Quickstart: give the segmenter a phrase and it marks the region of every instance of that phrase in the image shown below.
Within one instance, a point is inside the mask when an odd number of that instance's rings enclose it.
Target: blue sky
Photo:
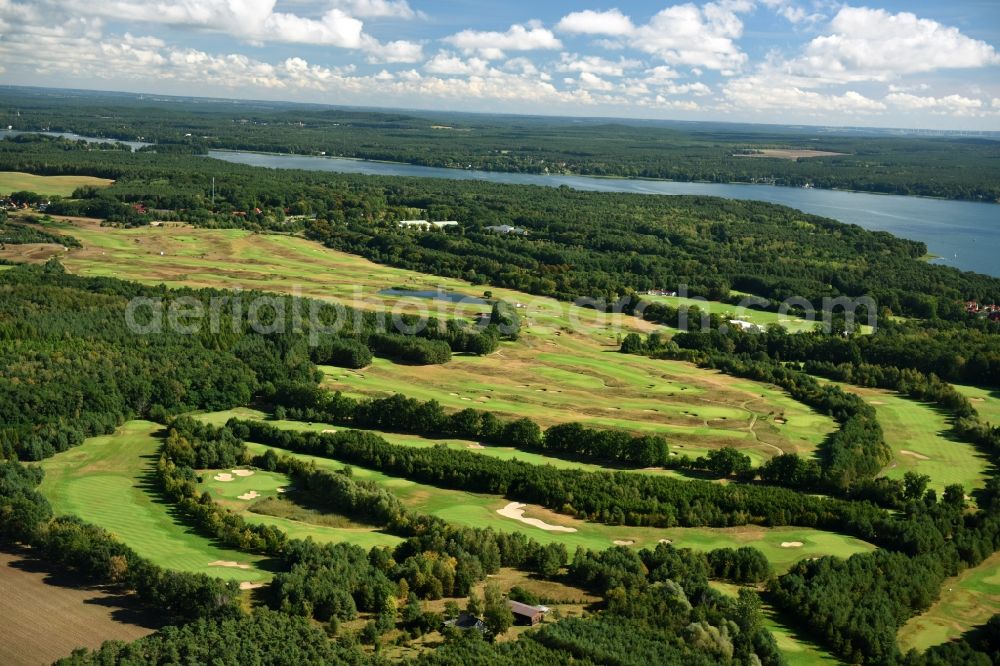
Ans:
[[[983,0],[891,2],[848,4],[826,0],[715,0],[711,2],[616,2],[413,0],[0,0],[0,83],[428,109],[811,124],[1000,130],[1000,2]]]

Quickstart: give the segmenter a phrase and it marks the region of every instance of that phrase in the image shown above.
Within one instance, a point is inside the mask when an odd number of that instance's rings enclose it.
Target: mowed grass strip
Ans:
[[[995,553],[976,567],[968,569],[955,577],[947,579],[943,585],[939,600],[925,612],[910,619],[899,631],[898,640],[903,650],[915,649],[920,650],[952,640],[969,630],[984,623],[1000,611],[1000,553]]]
[[[46,474],[40,489],[52,504],[56,514],[70,514],[108,530],[143,557],[172,570],[205,573],[221,578],[247,582],[260,582],[270,579],[270,574],[258,568],[260,557],[218,546],[182,523],[174,514],[172,507],[159,499],[154,475],[162,426],[146,421],[129,421],[110,436],[90,438],[80,445],[40,463]],[[238,563],[240,567],[219,565],[215,562]]]
[[[929,487],[935,490],[940,498],[946,485],[961,484],[968,494],[984,486],[990,463],[987,457],[972,445],[955,439],[950,432],[951,426],[948,415],[931,404],[916,401],[890,391],[863,388],[845,384],[838,384],[845,390],[859,395],[875,408],[878,420],[895,457],[883,473],[887,478],[900,479],[910,470],[930,477]]]
[[[78,647],[98,648],[104,640],[132,641],[152,633],[156,626],[154,618],[140,610],[132,598],[102,591],[73,576],[54,571],[31,559],[29,551],[24,555],[0,551],[0,615],[3,619],[3,638],[0,642],[0,665],[46,664],[68,655]]]
[[[844,663],[806,636],[791,627],[787,617],[765,601],[761,605],[764,618],[763,624],[774,637],[777,645],[789,666],[832,666]],[[709,581],[712,587],[734,598],[738,595],[739,586],[716,581]]]
[[[662,540],[668,540],[676,546],[705,550],[727,547],[754,546],[761,550],[779,573],[787,571],[790,566],[803,558],[833,555],[844,557],[873,550],[874,546],[855,538],[808,528],[789,527],[771,528],[752,526],[729,528],[661,528],[613,526],[578,520],[535,505],[524,506],[524,517],[541,521],[550,527],[569,528],[574,532],[554,531],[500,515],[497,511],[509,504],[509,500],[498,496],[446,489],[415,482],[366,468],[350,465],[355,478],[374,481],[400,499],[407,508],[417,513],[433,515],[458,525],[473,527],[487,527],[506,532],[521,532],[544,544],[555,542],[564,543],[571,552],[578,546],[599,551],[617,545],[652,548]],[[315,463],[318,468],[337,471],[349,466],[335,460],[299,454],[290,454],[299,459]],[[262,454],[270,447],[248,441],[247,448],[255,454]],[[288,453],[276,448],[279,453]]]
[[[108,179],[86,176],[71,175],[67,176],[42,176],[19,172],[0,172],[0,195],[7,195],[16,191],[30,191],[41,195],[70,197],[77,188],[85,186],[108,187],[113,181]]]

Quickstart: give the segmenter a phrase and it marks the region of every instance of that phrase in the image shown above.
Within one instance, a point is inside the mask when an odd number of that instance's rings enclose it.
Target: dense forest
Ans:
[[[345,312],[354,325],[337,334],[318,331],[345,315],[344,309],[303,299],[272,296],[257,320],[246,304],[261,294],[198,290],[169,290],[102,278],[81,278],[69,274],[53,259],[43,266],[23,266],[0,274],[0,446],[1,456],[37,461],[82,442],[85,437],[109,433],[126,420],[139,417],[156,418],[196,409],[222,409],[245,404],[284,381],[315,382],[321,377],[313,363],[330,363],[352,367],[366,366],[374,354],[413,364],[441,363],[449,359],[452,349],[485,353],[496,348],[500,336],[490,327],[479,333],[450,322],[434,322],[414,337],[382,331],[385,324],[374,313]],[[207,314],[215,302],[217,316],[188,321],[182,314],[189,306]],[[149,302],[132,314],[136,328],[127,327],[129,302]],[[182,326],[164,326],[164,317],[175,318]]]
[[[870,132],[868,136],[795,128],[700,123],[668,124],[636,121],[576,120],[458,114],[375,112],[278,103],[201,100],[195,105],[167,99],[139,99],[134,96],[46,91],[44,95],[28,89],[8,89],[0,92],[0,126],[12,125],[16,130],[46,130],[156,143],[155,151],[200,153],[220,148],[385,160],[439,167],[530,173],[562,173],[711,182],[755,182],[991,201],[1000,199],[1000,174],[996,165],[1000,142],[987,138],[947,137],[902,137]],[[836,155],[794,160],[758,156],[766,148],[822,150]]]
[[[128,101],[40,101],[28,93],[5,91],[16,97],[22,126],[159,142],[143,151],[30,134],[0,141],[0,170],[103,176],[116,180],[108,189],[85,188],[49,203],[47,213],[85,215],[128,227],[171,218],[205,226],[297,234],[382,263],[570,300],[582,297],[672,328],[683,315],[676,307],[642,300],[643,291],[688,286],[691,294],[732,302],[747,291],[770,310],[787,297],[871,296],[882,319],[877,330],[865,335],[838,317],[831,332],[722,331],[718,314],[687,332],[626,336],[621,351],[689,362],[776,386],[838,422],[815,456],[779,455],[756,469],[735,449],[723,448],[694,460],[669,456],[668,441],[564,422],[544,429],[528,418],[504,420],[483,409],[451,410],[403,395],[363,400],[321,390],[317,364],[364,369],[376,356],[407,364],[446,364],[454,354],[489,354],[519,335],[516,318],[498,301],[482,332],[459,321],[434,321],[412,336],[388,330],[376,313],[347,312],[357,326],[334,334],[324,328],[345,313],[330,305],[272,295],[265,333],[243,306],[258,293],[166,288],[68,275],[57,261],[0,272],[0,541],[28,544],[33,552],[99,583],[130,591],[176,624],[145,639],[72,654],[64,664],[191,663],[385,664],[388,641],[441,632],[440,646],[408,662],[428,666],[460,664],[784,664],[763,622],[761,595],[830,651],[853,664],[987,665],[999,657],[1000,619],[925,653],[902,654],[895,638],[901,625],[936,601],[945,580],[1000,550],[1000,478],[994,465],[981,491],[950,484],[939,497],[917,473],[892,482],[879,476],[891,454],[872,406],[819,378],[890,389],[943,409],[955,437],[1000,461],[1000,427],[986,422],[950,381],[997,389],[1000,372],[1000,324],[967,314],[962,301],[1000,302],[1000,279],[927,264],[923,245],[772,205],[692,197],[652,197],[452,181],[377,178],[256,169],[208,159],[207,148],[236,147],[296,152],[321,151],[452,166],[783,182],[996,199],[994,141],[825,137],[808,145],[846,155],[796,162],[731,157],[733,152],[796,145],[801,135],[606,125],[561,126],[555,121],[452,117],[452,130],[428,130],[429,117],[270,105],[185,107]],[[99,527],[54,512],[37,489],[42,475],[32,464],[138,416],[164,424],[165,432],[153,479],[181,522],[208,539],[267,559],[277,572],[248,613],[236,584],[155,567]],[[486,528],[463,527],[410,510],[384,486],[301,462],[284,451],[328,458],[425,484],[498,496],[609,525],[813,527],[858,537],[879,546],[874,552],[802,561],[780,576],[753,547],[695,552],[662,543],[651,549],[576,550]],[[198,488],[199,471],[238,466],[285,474],[294,488],[288,500],[383,530],[403,540],[393,548],[296,541],[274,526],[250,523]],[[483,600],[473,590],[502,568],[576,586],[601,599],[586,617],[552,621],[512,642],[496,643],[512,619],[499,589],[487,583]],[[422,448],[393,444],[368,429],[463,438],[624,467],[684,466],[728,477],[723,483],[626,471],[560,469],[439,446]],[[339,424],[339,433],[293,432],[264,421],[232,420],[220,427],[201,424],[186,413],[251,405],[270,407],[280,416]],[[156,329],[157,317],[184,304],[205,305],[222,302],[217,324]],[[76,242],[0,218],[0,243]],[[400,229],[396,222],[415,217],[462,220],[458,230],[429,232]],[[485,632],[446,629],[463,596]],[[745,586],[734,599],[717,591],[709,580]],[[496,223],[524,228],[528,235],[490,233]],[[448,599],[444,613],[427,610],[426,602]],[[121,325],[131,315],[147,333]],[[245,441],[270,447],[253,456]],[[129,314],[133,298],[150,306]]]

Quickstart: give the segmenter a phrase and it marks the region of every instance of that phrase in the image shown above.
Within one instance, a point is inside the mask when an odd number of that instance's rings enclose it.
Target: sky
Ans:
[[[668,1],[458,0],[0,0],[0,83],[201,96],[312,102],[340,105],[537,114],[821,125],[983,130],[1000,130],[1000,0],[920,0],[849,5],[829,0],[719,0],[673,4]]]

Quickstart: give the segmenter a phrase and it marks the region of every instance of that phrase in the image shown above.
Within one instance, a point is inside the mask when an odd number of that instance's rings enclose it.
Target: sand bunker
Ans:
[[[239,588],[241,590],[249,590],[258,589],[264,587],[264,583],[254,583],[245,581],[240,583]]]
[[[477,450],[486,448],[481,444],[477,443],[471,443],[466,447],[469,449],[473,449]]]
[[[659,538],[658,543],[665,544],[672,544],[672,540],[664,538],[665,539],[660,539]]]
[[[916,458],[920,460],[930,460],[929,457],[922,454],[907,450],[900,450],[899,452],[900,454]]]
[[[332,434],[337,433],[337,429],[324,429],[321,434]]]
[[[614,539],[613,544],[617,546],[629,546],[634,545],[635,542],[632,540],[615,540]]]
[[[233,480],[233,475],[229,473],[219,473],[212,478],[217,481],[224,482],[229,482]]]
[[[804,545],[803,542],[797,541],[792,541],[788,542],[782,542],[781,545],[782,548],[800,548]]]
[[[528,518],[524,516],[524,510],[525,504],[516,502],[511,502],[504,507],[496,511],[499,515],[519,521],[525,524],[549,531],[572,533],[577,532],[577,528],[549,524],[541,520],[533,518]]]
[[[242,477],[248,477],[254,475],[254,472],[250,470],[235,469],[231,471],[235,476]]]
[[[238,495],[238,499],[243,500],[251,500],[255,499],[261,495],[256,491],[250,491],[239,496]]]
[[[283,487],[280,487],[276,489],[276,492],[281,493],[285,493],[287,492],[287,488]]]
[[[213,562],[210,562],[208,566],[215,566],[231,568],[235,568],[247,570],[252,569],[251,565],[246,564],[242,564],[235,561],[226,561],[218,560]]]

